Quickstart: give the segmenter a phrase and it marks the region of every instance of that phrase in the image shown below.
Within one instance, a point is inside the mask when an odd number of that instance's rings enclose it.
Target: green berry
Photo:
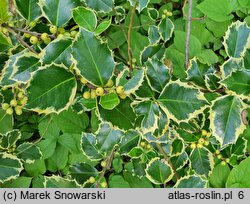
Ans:
[[[146,145],[146,144],[143,140],[141,143],[140,141],[140,146],[143,147],[147,146]]]
[[[31,36],[30,41],[30,43],[34,45],[38,43],[38,38],[35,36]]]
[[[98,96],[102,96],[104,93],[104,89],[102,87],[98,87],[96,90],[96,95]]]
[[[24,92],[20,91],[17,96],[19,99],[23,99],[25,95],[24,96]]]
[[[203,129],[201,132],[202,136],[206,136],[207,135],[207,131]]]
[[[91,93],[88,91],[87,91],[83,93],[83,98],[88,99],[91,97]]]
[[[16,105],[17,107],[17,103],[18,104],[16,99],[12,99],[10,102],[10,105],[15,107]]]
[[[44,42],[47,38],[49,38],[49,35],[46,33],[42,33],[41,38]]]
[[[9,104],[7,103],[3,103],[2,105],[2,109],[5,110],[7,110],[9,108]]]
[[[225,161],[221,161],[221,165],[225,166],[226,164],[226,162]]]
[[[210,142],[206,140],[204,143],[205,146],[207,146],[211,143]]]
[[[198,146],[196,147],[201,149],[203,146],[203,144],[199,143],[196,145]]]
[[[21,115],[23,112],[21,107],[20,106],[16,106],[15,109],[15,111],[17,115]]]
[[[116,90],[117,94],[121,94],[124,93],[124,87],[123,86],[120,86],[116,87]]]
[[[197,143],[191,143],[190,146],[190,148],[195,149],[197,145],[195,144]]]
[[[108,87],[112,87],[114,84],[113,80],[111,79],[109,79],[106,85]]]
[[[221,153],[220,155],[219,153],[217,156],[218,159],[221,159],[222,157]]]
[[[97,97],[96,92],[95,90],[91,90],[91,98],[93,99]]]
[[[78,32],[73,30],[73,31],[70,32],[70,36],[73,37],[75,37],[76,36]]]
[[[96,181],[94,177],[92,176],[87,180],[91,183],[95,183]]]
[[[13,113],[13,108],[9,107],[6,111],[6,112],[8,115],[12,115]]]
[[[204,144],[203,143],[206,141],[202,138],[199,138],[198,143]]]
[[[52,34],[56,34],[57,32],[57,26],[52,25],[51,27],[50,25],[50,29],[49,29]]]
[[[107,164],[105,160],[104,159],[101,163],[102,168],[103,167],[106,167]]]
[[[229,157],[228,159],[227,157],[225,160],[226,163],[229,163],[230,161]]]
[[[107,187],[107,183],[106,182],[102,182],[101,185],[101,187],[106,188]]]
[[[28,33],[24,33],[24,35],[26,38],[30,38],[31,36],[32,35]]]
[[[60,34],[64,34],[65,33],[65,29],[63,28],[58,28],[58,30],[57,30]]]

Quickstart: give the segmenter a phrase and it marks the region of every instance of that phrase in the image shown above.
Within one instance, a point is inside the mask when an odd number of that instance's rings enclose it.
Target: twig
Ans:
[[[182,12],[184,17],[187,18],[187,16],[185,12],[185,7],[187,3],[188,0],[184,0],[184,3],[182,8]],[[192,18],[192,20],[202,20],[206,18],[206,16],[204,16],[202,17],[196,18]]]
[[[179,179],[179,176],[175,168],[170,160],[168,156],[162,147],[160,143],[157,143],[156,145],[158,149],[163,156],[164,158],[171,167],[177,180]]]
[[[186,33],[185,49],[185,68],[188,69],[189,63],[189,52],[190,42],[191,28],[192,12],[192,0],[189,0],[188,3],[188,13]]]
[[[132,63],[132,59],[131,44],[131,35],[133,23],[135,13],[137,4],[137,0],[135,2],[135,3],[134,7],[132,9],[130,19],[129,27],[128,32],[128,36],[127,34],[128,38],[127,40],[128,42],[128,57],[129,65],[130,75],[133,70]]]
[[[113,148],[110,154],[106,160],[106,166],[104,167],[98,180],[96,186],[98,189],[98,186],[102,179],[105,175],[106,171],[110,169],[112,161],[113,161],[114,153],[115,148]]]
[[[17,39],[23,46],[29,49],[29,50],[37,55],[39,54],[29,45],[14,31],[11,27],[7,27],[7,28]]]

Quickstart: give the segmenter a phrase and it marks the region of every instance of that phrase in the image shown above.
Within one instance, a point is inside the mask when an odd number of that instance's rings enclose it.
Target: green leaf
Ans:
[[[21,83],[25,83],[26,82],[30,79],[33,72],[37,71],[41,64],[40,65],[39,59],[36,54],[30,53],[24,53],[22,56],[18,57],[15,63],[14,64],[14,69],[11,76],[11,79],[17,81]]]
[[[53,120],[63,133],[69,133],[71,134],[84,132],[87,127],[89,124],[89,119],[86,113],[85,112],[81,113],[78,113],[71,108],[68,108],[70,109],[64,111],[59,114],[54,116],[53,119]]]
[[[94,31],[97,25],[97,19],[95,14],[91,9],[87,8],[80,6],[82,7],[78,7],[72,10],[73,14],[73,17],[76,23],[80,26],[89,31]]]
[[[55,176],[47,177],[46,175],[45,180],[45,186],[43,187],[48,188],[78,188],[80,187],[79,184],[77,184],[75,180],[66,179],[59,176]]]
[[[37,160],[39,159],[43,156],[42,155],[40,150],[35,144],[26,142],[24,143],[23,143],[16,148],[17,155],[23,160],[27,163],[34,163],[36,159]]]
[[[144,176],[142,177],[138,177],[138,176],[131,173],[127,171],[123,171],[123,174],[124,178],[129,184],[131,188],[153,188],[153,186],[151,182]]]
[[[243,64],[243,60],[240,58],[234,58],[230,57],[227,61],[225,61],[221,67],[220,67],[222,75],[222,77],[223,79],[228,76],[233,72],[238,70],[242,70],[244,66]]]
[[[120,158],[114,158],[112,162],[112,166],[116,173],[120,173],[123,169],[123,160]]]
[[[123,132],[119,130],[114,130],[108,123],[104,123],[102,124],[101,124],[100,128],[96,136],[97,144],[96,146],[98,150],[105,154],[108,154],[120,141],[123,135]]]
[[[2,52],[6,50],[12,46],[10,39],[8,38],[0,32],[0,52]]]
[[[235,166],[230,173],[227,180],[226,184],[226,188],[249,188],[250,186],[250,181],[248,178],[247,180],[249,173],[250,175],[250,167],[249,169],[250,163],[250,157],[249,157],[244,160],[238,165]]]
[[[167,84],[160,95],[158,100],[161,106],[170,118],[172,118],[177,121],[184,120],[188,120],[192,117],[193,117],[199,113],[205,108],[207,103],[203,98],[204,98],[198,90],[181,82],[172,82],[168,84]]]
[[[120,102],[119,98],[116,93],[108,93],[110,94],[106,94],[100,97],[100,99],[99,103],[104,109],[111,110],[115,108]]]
[[[99,160],[103,157],[102,156],[100,152],[96,146],[97,140],[96,142],[96,138],[93,134],[89,133],[83,133],[82,138],[81,146],[84,153],[89,159],[94,160]]]
[[[245,22],[235,21],[237,22],[232,23],[231,25],[228,29],[224,37],[223,45],[224,45],[226,52],[229,57],[239,58],[244,56],[246,51],[250,44],[250,29]]]
[[[186,152],[184,151],[185,152],[181,152],[183,153],[177,156],[172,156],[170,159],[171,162],[176,170],[177,171],[181,169],[186,163],[187,165],[188,160],[188,156]]]
[[[145,101],[138,103],[135,107],[135,112],[139,115],[143,115],[143,118],[141,124],[142,132],[145,133],[149,132],[153,132],[158,128],[157,125],[158,120],[159,110],[158,106],[152,101]]]
[[[230,172],[230,169],[228,165],[229,164],[223,165],[220,163],[219,164],[215,166],[213,170],[211,176],[210,174],[209,182],[211,186],[211,187],[216,188],[225,188],[225,186],[228,176]]]
[[[29,22],[33,21],[40,17],[41,15],[41,10],[39,6],[38,5],[39,0],[15,0],[18,10],[23,17]]]
[[[87,80],[94,85],[99,86],[104,86],[112,76],[115,67],[115,63],[110,51],[105,44],[101,44],[97,38],[95,37],[93,33],[83,30],[85,29],[80,29],[80,32],[78,36],[76,41],[72,44],[72,55],[75,60],[74,62],[79,70],[81,75]],[[96,55],[96,50],[103,54]]]
[[[81,144],[80,144],[82,136],[81,135],[81,134],[64,133],[63,135],[60,135],[59,139],[58,137],[58,142],[70,151],[70,152],[75,153],[81,153]]]
[[[136,70],[136,69],[132,71],[132,73],[131,74],[128,68],[125,68],[122,72],[121,71],[117,77],[116,82],[116,86],[123,86],[124,90],[124,93],[128,95],[135,92],[135,91],[139,89],[139,88],[142,84],[144,76],[144,69]]]
[[[165,85],[169,80],[170,79],[170,75],[168,67],[162,62],[158,60],[154,59],[149,59],[146,63],[147,73],[147,77],[152,88],[158,92],[161,92],[163,89]]]
[[[122,137],[121,143],[119,147],[120,149],[119,153],[120,152],[122,154],[127,154],[132,148],[137,146],[140,138],[141,138],[141,136],[140,132],[139,132],[135,130],[128,130],[127,132],[126,130],[124,137]]]
[[[0,144],[1,148],[8,149],[14,145],[15,145],[17,141],[21,138],[21,132],[18,130],[13,130],[9,132],[8,132],[4,135],[0,135],[1,141],[0,139]]]
[[[150,26],[149,27],[148,32],[148,36],[150,43],[150,44],[154,44],[158,43],[161,37],[159,33],[159,28],[157,26],[153,25],[152,25]]]
[[[168,41],[172,36],[174,29],[174,25],[172,21],[168,18],[163,18],[165,19],[162,19],[158,26],[159,28],[159,32],[164,42]]]
[[[176,30],[175,31],[174,44],[175,48],[181,52],[181,53],[185,53],[185,49],[186,33],[182,31]],[[190,41],[189,52],[190,58],[194,58],[193,57],[200,54],[201,52],[201,44],[200,42],[195,36],[191,35],[190,37]]]
[[[195,175],[191,175],[187,176],[180,178],[177,182],[174,187],[179,188],[204,188],[206,187],[207,181],[203,179],[199,176]]]
[[[241,113],[243,109],[243,105],[241,100],[238,98],[234,96],[222,96],[215,100],[212,105],[210,113],[210,127],[212,131],[213,134],[223,147],[231,143],[235,143],[240,134],[244,131],[245,126],[242,121],[241,117]]]
[[[213,20],[217,22],[221,22],[229,20],[233,18],[233,15],[230,13],[232,12],[230,4],[230,0],[216,0],[216,2],[213,0],[205,0],[196,7],[201,11],[207,16]]]
[[[200,62],[204,64],[211,65],[217,63],[219,59],[218,57],[212,49],[204,49],[206,50],[202,50],[200,54],[197,57]]]
[[[38,159],[40,160],[35,160],[34,163],[25,163],[24,166],[25,170],[27,173],[29,175],[33,177],[38,176],[44,174],[45,174],[46,170],[47,170],[46,167],[45,161],[42,159]]]
[[[140,147],[133,147],[129,152],[128,154],[130,158],[131,157],[133,159],[142,157],[142,156],[144,152],[144,150]]]
[[[28,105],[27,103],[26,108],[41,113],[49,113],[54,112],[58,113],[69,107],[73,102],[76,92],[76,81],[74,75],[68,72],[64,69],[55,65],[51,65],[51,66],[41,70],[37,71],[31,80],[27,89]]]
[[[7,22],[8,21],[10,16],[9,11],[9,1],[7,0],[1,0],[0,5],[0,22],[3,23]]]
[[[230,90],[239,95],[243,95],[244,97],[248,97],[250,94],[250,70],[241,70],[243,71],[238,71],[234,72],[229,76],[221,82],[226,88]]]
[[[131,100],[127,98],[127,99],[121,101],[119,105],[117,106],[112,110],[106,110],[102,108],[99,106],[100,117],[106,121],[110,122],[114,125],[119,127],[119,128],[127,130],[133,128],[135,121],[136,116],[132,108],[131,107]]]
[[[44,140],[43,140],[38,143],[37,145],[40,149],[42,153],[44,159],[48,158],[52,156],[56,148],[57,141],[58,140],[49,138]]]
[[[0,157],[0,182],[2,183],[9,180],[14,179],[18,177],[20,172],[22,171],[23,167],[21,161],[15,156],[7,154],[2,154],[1,152]]]
[[[70,174],[79,184],[83,184],[85,182],[91,177],[95,177],[99,174],[98,173],[97,169],[90,165],[86,163],[79,163],[77,164],[76,164],[71,167],[70,168]]]
[[[213,162],[213,157],[212,153],[203,147],[204,148],[197,148],[192,151],[189,157],[190,163],[191,168],[199,175],[203,175],[207,177],[208,177],[209,173],[212,171],[214,163]]]
[[[97,27],[95,31],[95,35],[99,35],[109,28],[111,24],[112,20],[111,18],[108,20],[102,21]]]
[[[25,177],[21,176],[23,177],[18,177],[17,179],[11,180],[7,182],[5,182],[2,186],[1,184],[1,188],[29,188],[31,184],[32,178],[33,177]]]
[[[136,8],[139,12],[139,13],[145,8],[146,8],[149,2],[149,0],[127,0],[131,3],[129,4],[134,7],[135,5],[136,7]]]
[[[71,55],[71,47],[72,41],[70,38],[64,37],[66,38],[60,38],[53,40],[54,41],[50,43],[41,51],[42,55],[41,60],[40,58],[41,63],[50,65],[53,63],[57,64],[58,65],[63,64],[67,67],[69,68],[71,64],[72,63],[70,53]]]
[[[147,164],[147,168],[145,169],[146,173],[146,176],[152,183],[157,184],[162,184],[166,183],[171,180],[174,175],[173,171],[169,164],[164,160],[160,160],[160,158],[157,158],[157,157],[153,159]]]
[[[45,17],[54,25],[59,27],[63,27],[72,17],[72,13],[71,10],[77,6],[80,5],[80,1],[78,0],[40,0],[40,2],[39,3],[42,9],[44,17]]]
[[[0,125],[1,123],[0,130],[0,134],[4,134],[13,129],[13,117],[10,115],[6,114],[6,111],[5,111],[1,109],[0,110]]]
[[[109,12],[112,11],[112,10],[114,6],[114,0],[100,0],[96,1],[90,0],[85,0],[86,3],[88,7],[95,9],[97,11],[105,12]]]
[[[130,186],[128,182],[122,177],[124,176],[118,175],[111,175],[109,179],[109,182],[108,183],[110,188],[130,188]]]
[[[238,0],[239,4],[243,7],[248,8],[250,8],[250,0]]]

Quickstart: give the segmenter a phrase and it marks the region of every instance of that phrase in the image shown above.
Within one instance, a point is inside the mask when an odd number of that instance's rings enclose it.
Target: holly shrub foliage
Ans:
[[[250,100],[250,0],[193,0],[191,30],[189,45],[189,66],[185,68],[186,21],[188,14],[188,4],[181,0],[0,0],[0,85],[1,89],[0,96],[1,105],[0,114],[0,187],[167,187],[250,187],[249,177],[250,169],[250,131],[249,122]]]

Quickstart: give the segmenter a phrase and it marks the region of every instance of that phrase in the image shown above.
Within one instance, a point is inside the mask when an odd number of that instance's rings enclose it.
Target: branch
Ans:
[[[192,0],[189,0],[188,3],[188,13],[186,33],[185,49],[185,68],[188,69],[189,63],[189,52],[190,42],[191,28],[192,12]]]
[[[168,156],[162,147],[160,143],[157,143],[156,145],[158,149],[163,156],[164,158],[171,167],[173,170],[175,176],[178,181],[179,177],[179,176],[175,168],[170,160]]]
[[[182,12],[184,17],[187,18],[187,16],[185,12],[185,7],[187,3],[188,0],[185,0],[182,8]],[[206,16],[202,16],[204,17],[196,18],[190,18],[193,20],[202,20],[206,18]]]
[[[135,13],[137,4],[137,0],[135,2],[135,4],[131,12],[129,27],[128,32],[128,40],[127,38],[128,44],[128,55],[129,67],[130,73],[131,73],[133,69],[132,64],[132,59],[131,44],[131,34],[133,23]]]
[[[39,54],[29,45],[15,32],[12,28],[8,26],[7,28],[17,39],[23,46],[29,49],[29,50],[37,55]]]

